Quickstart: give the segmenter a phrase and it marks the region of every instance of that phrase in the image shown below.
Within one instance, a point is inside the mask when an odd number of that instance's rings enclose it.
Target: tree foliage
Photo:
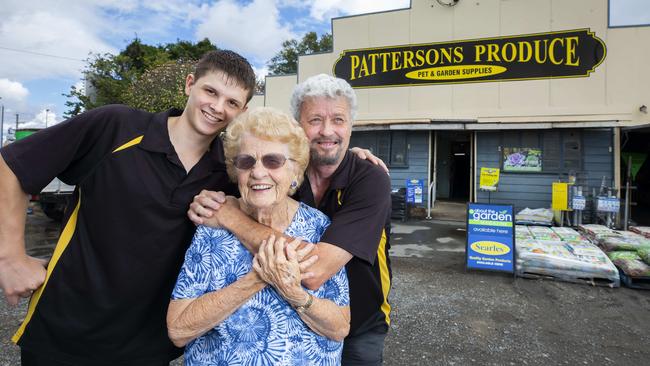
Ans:
[[[332,51],[332,38],[331,34],[324,34],[319,38],[315,32],[310,32],[305,34],[300,41],[294,39],[283,42],[282,46],[282,50],[277,53],[268,63],[270,74],[289,74],[297,72],[298,56],[318,52]]]
[[[184,90],[186,76],[194,71],[194,62],[184,62],[170,61],[166,63],[148,70],[138,77],[136,81],[129,86],[124,97],[124,103],[135,108],[152,112],[156,112],[168,109],[173,107],[180,109],[184,109],[187,99]]]
[[[170,82],[178,78],[178,73],[193,69],[190,66],[205,53],[218,48],[207,39],[195,43],[184,41],[155,46],[144,44],[136,37],[126,48],[117,55],[107,54],[92,54],[84,71],[86,86],[85,92],[73,86],[68,94],[64,94],[68,99],[65,105],[69,108],[65,115],[66,119],[83,111],[109,104],[125,104],[157,112],[178,104],[168,105],[164,103],[177,102],[184,96],[183,88],[178,89],[183,83],[186,73],[182,78],[180,84],[173,86],[171,90],[181,95],[172,98],[168,90],[159,90],[170,87]],[[148,86],[146,88],[138,86],[140,82]],[[166,95],[161,101],[152,100]],[[157,107],[152,109],[145,106]]]

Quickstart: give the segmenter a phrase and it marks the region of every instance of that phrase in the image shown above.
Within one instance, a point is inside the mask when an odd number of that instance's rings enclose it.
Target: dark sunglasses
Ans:
[[[262,156],[261,160],[264,167],[268,169],[277,169],[283,166],[288,158],[281,154],[271,153]],[[235,157],[233,161],[234,165],[237,169],[244,170],[248,170],[254,167],[257,161],[255,157],[245,154],[240,154]]]

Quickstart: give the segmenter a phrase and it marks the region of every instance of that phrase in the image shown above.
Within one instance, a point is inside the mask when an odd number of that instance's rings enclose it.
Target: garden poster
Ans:
[[[542,150],[538,148],[525,148],[503,147],[503,172],[542,172]]]

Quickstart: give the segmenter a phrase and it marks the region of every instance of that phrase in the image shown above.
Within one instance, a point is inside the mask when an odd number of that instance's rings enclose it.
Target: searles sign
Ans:
[[[606,45],[588,29],[579,29],[555,32],[461,41],[351,50],[345,50],[335,64],[333,70],[335,75],[346,80],[355,88],[362,88],[457,83],[577,77],[586,77],[602,63],[606,55]]]

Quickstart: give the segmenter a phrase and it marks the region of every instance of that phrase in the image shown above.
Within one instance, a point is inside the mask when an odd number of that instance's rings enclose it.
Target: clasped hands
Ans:
[[[308,293],[301,287],[301,281],[309,276],[310,272],[305,271],[317,260],[316,256],[308,257],[309,253],[313,250],[315,245],[311,243],[301,246],[302,242],[300,238],[296,238],[287,244],[284,237],[276,238],[273,234],[268,240],[264,240],[253,260],[253,268],[260,279],[274,287],[282,297],[294,307],[306,304],[308,297]]]
[[[218,192],[203,190],[195,196],[188,211],[188,218],[197,225],[206,225],[215,228],[224,226],[222,220],[233,215],[239,214],[239,201],[235,198],[231,196],[227,196],[222,192]],[[295,259],[298,263],[299,273],[299,279],[304,280],[314,277],[314,273],[307,270],[319,259],[317,255],[308,256],[314,248],[314,244],[303,242],[297,239],[288,244],[284,238],[276,238],[273,234],[270,238],[264,241],[258,250],[258,253],[263,253],[271,263],[281,263],[284,267],[286,262],[291,262],[293,258],[290,259],[290,253],[295,253]],[[281,247],[287,246],[286,251],[278,250],[274,250],[275,246]]]

